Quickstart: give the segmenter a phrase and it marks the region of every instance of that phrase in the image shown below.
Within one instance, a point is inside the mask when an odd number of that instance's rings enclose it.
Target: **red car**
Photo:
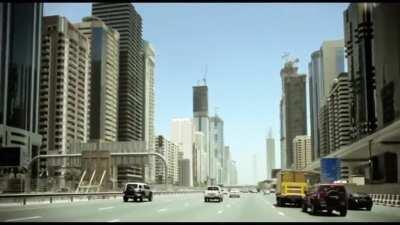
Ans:
[[[346,190],[343,184],[317,184],[310,188],[310,190],[303,199],[302,204],[302,211],[307,212],[309,207],[311,210],[311,214],[316,214],[321,211],[326,210],[330,215],[333,210],[340,212],[340,216],[346,216],[348,207],[348,199]]]

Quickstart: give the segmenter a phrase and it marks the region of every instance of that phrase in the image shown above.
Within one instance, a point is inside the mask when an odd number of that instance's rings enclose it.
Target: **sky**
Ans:
[[[216,109],[218,114],[224,121],[224,143],[230,147],[232,157],[237,163],[239,184],[254,184],[255,174],[258,181],[266,178],[266,138],[269,129],[272,129],[276,151],[276,167],[280,168],[280,129],[279,106],[281,95],[281,88],[280,70],[283,65],[282,55],[288,51],[292,57],[299,58],[299,73],[308,74],[307,67],[312,52],[319,49],[323,41],[344,39],[343,22],[343,12],[349,3],[304,3],[300,4],[288,3],[169,3],[135,3],[134,7],[142,17],[143,25],[143,38],[151,43],[156,51],[155,86],[155,127],[156,135],[170,136],[170,125],[173,118],[192,118],[192,87],[205,76],[209,93],[209,115],[214,116]],[[44,15],[62,15],[73,23],[80,22],[82,18],[91,14],[91,3],[44,3]],[[256,157],[257,173],[254,172],[254,155]]]

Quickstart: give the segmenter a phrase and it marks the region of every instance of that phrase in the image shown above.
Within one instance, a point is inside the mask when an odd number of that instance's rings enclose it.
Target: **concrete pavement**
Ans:
[[[123,203],[122,196],[118,199],[85,201],[79,202],[36,205],[0,207],[0,222],[7,222],[108,222],[130,222],[149,221],[172,222],[176,221],[183,222],[254,222],[364,222],[386,222],[384,221],[396,222],[400,222],[400,208],[387,207],[383,206],[375,205],[371,211],[357,210],[349,210],[346,217],[341,217],[337,215],[325,216],[314,216],[307,213],[303,213],[300,208],[286,207],[275,207],[275,195],[263,195],[260,193],[242,193],[241,198],[231,198],[225,197],[223,202],[219,203],[215,202],[204,202],[203,194],[182,194],[155,196],[153,202],[133,202]]]

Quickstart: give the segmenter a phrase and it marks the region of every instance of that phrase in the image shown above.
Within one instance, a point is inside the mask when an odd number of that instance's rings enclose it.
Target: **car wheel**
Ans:
[[[307,206],[305,202],[303,202],[302,205],[302,212],[307,212]]]
[[[151,202],[153,198],[152,195],[153,194],[150,194],[148,200],[150,202]]]
[[[223,202],[223,198],[220,198],[220,201]]]
[[[140,202],[143,202],[143,197],[141,197],[139,198]]]
[[[372,207],[373,206],[370,206],[366,208],[368,211],[371,211]]]
[[[332,209],[328,209],[327,212],[328,215],[332,215]]]
[[[277,198],[276,200],[278,208],[279,207],[281,206],[281,202],[280,198]]]
[[[347,209],[343,208],[345,209],[341,209],[340,212],[340,216],[346,216],[347,214]]]
[[[204,202],[207,202],[207,198],[204,198]]]
[[[123,197],[123,201],[126,202],[128,201],[128,198],[127,197]]]

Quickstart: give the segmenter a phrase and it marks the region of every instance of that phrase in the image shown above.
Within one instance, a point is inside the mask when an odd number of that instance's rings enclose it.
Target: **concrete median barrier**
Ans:
[[[122,197],[123,193],[121,192],[99,192],[97,193],[53,193],[37,194],[39,193],[31,194],[4,194],[0,195],[0,205],[18,204],[22,205],[42,203],[67,202],[82,201],[83,198],[87,201],[94,200],[102,200],[115,198]],[[152,193],[155,195],[170,195],[187,194],[202,193],[202,191],[183,191],[179,192],[173,191],[157,191]]]

